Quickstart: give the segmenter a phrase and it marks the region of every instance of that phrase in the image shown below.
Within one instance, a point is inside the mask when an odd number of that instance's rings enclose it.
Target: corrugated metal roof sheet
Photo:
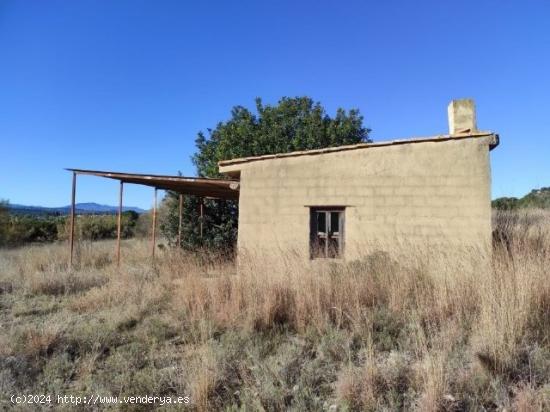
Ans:
[[[216,179],[193,177],[143,174],[77,169],[68,168],[67,170],[83,175],[89,175],[107,178],[129,183],[144,185],[166,190],[170,190],[179,193],[214,198],[233,200],[238,200],[239,196],[239,181],[230,179]]]

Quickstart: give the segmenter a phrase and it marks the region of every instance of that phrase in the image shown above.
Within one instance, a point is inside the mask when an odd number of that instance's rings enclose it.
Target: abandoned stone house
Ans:
[[[170,190],[180,193],[180,229],[181,225],[181,198],[187,195],[239,201],[238,254],[271,255],[290,252],[311,260],[336,259],[351,260],[363,257],[372,247],[391,249],[400,244],[432,247],[448,243],[467,247],[486,248],[491,240],[490,168],[489,151],[498,145],[500,137],[496,133],[477,130],[474,101],[465,99],[452,101],[448,108],[449,134],[420,138],[360,144],[296,152],[226,160],[219,163],[219,171],[230,179],[210,179],[191,177],[148,175],[72,169],[73,177],[71,235],[74,231],[76,176],[80,174],[93,175],[118,180],[120,184],[117,258],[120,263],[120,216],[122,212],[122,195],[124,182],[155,187],[155,198],[153,212],[152,255],[155,251],[156,189]],[[71,256],[73,240],[70,236]]]
[[[337,258],[354,259],[365,255],[368,245],[378,244],[390,247],[398,242],[432,246],[446,241],[466,246],[483,247],[489,244],[491,235],[490,176],[489,151],[498,144],[498,135],[477,130],[474,103],[470,100],[455,100],[448,106],[450,134],[424,138],[360,144],[322,149],[228,160],[219,163],[219,171],[240,180],[238,248],[239,252],[258,253],[270,253],[274,250],[291,251],[310,258]]]

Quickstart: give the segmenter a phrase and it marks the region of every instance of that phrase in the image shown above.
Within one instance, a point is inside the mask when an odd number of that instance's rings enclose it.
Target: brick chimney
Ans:
[[[471,99],[458,99],[456,100],[452,100],[448,107],[449,134],[453,135],[463,133],[473,132],[477,131],[476,120],[475,102]]]

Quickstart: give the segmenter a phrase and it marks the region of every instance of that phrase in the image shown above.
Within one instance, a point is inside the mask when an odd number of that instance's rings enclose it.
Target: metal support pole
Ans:
[[[202,240],[203,236],[203,228],[204,210],[204,200],[201,196],[200,201],[200,237]]]
[[[178,234],[178,238],[177,243],[179,249],[181,247],[182,231],[182,222],[183,202],[183,195],[179,193],[179,217]]]
[[[120,262],[121,254],[120,250],[121,242],[121,225],[122,215],[123,193],[123,181],[120,181],[119,194],[119,203],[117,221],[117,241],[116,250],[117,266],[120,266]]]
[[[154,202],[153,206],[152,227],[152,256],[154,259],[155,253],[156,231],[156,224],[157,204],[157,188],[155,188],[154,191]]]
[[[69,246],[70,250],[69,267],[72,268],[73,264],[74,237],[75,217],[75,209],[76,187],[76,172],[73,172],[72,186],[71,207],[70,225]]]

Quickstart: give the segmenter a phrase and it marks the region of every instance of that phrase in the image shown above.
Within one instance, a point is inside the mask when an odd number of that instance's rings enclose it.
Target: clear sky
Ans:
[[[166,174],[195,175],[191,161],[196,133],[228,118],[232,105],[253,106],[255,96],[273,104],[282,96],[308,95],[322,103],[331,115],[339,107],[360,109],[375,141],[448,132],[446,107],[451,98],[472,97],[477,101],[478,128],[498,131],[502,144],[492,152],[493,197],[508,195],[521,196],[533,188],[550,185],[550,2],[546,1],[307,1],[84,1],[0,0],[0,197],[15,203],[54,206],[69,204],[71,175],[62,168],[69,167]],[[90,177],[81,177],[76,199],[116,205],[118,183]],[[147,208],[151,203],[151,188],[133,187],[126,189],[125,204]]]

